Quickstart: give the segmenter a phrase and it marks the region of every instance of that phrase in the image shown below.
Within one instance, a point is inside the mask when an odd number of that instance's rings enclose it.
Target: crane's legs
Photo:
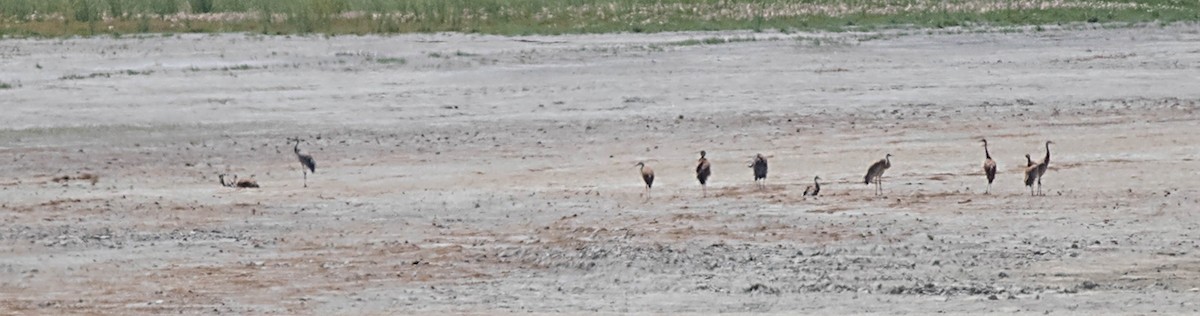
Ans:
[[[990,194],[990,189],[992,184],[989,182],[987,186],[987,188],[985,192],[985,194]]]
[[[302,171],[304,178],[304,187],[307,188],[307,171]]]
[[[883,195],[882,182],[882,176],[881,176],[876,179],[877,189],[877,195]]]
[[[702,184],[703,196],[703,197],[707,197],[707,188],[706,184]]]

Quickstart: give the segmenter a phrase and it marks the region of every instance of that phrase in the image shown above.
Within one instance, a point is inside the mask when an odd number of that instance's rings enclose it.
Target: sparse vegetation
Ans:
[[[82,75],[78,74],[74,74],[62,76],[58,79],[63,80],[78,80],[95,78],[102,77],[108,78],[111,77],[111,73],[92,73],[90,74]]]
[[[220,70],[225,71],[235,71],[250,70],[256,68],[246,64],[240,64],[235,66],[225,67],[220,68]]]
[[[9,89],[13,88],[13,85],[9,83],[5,82],[0,82],[0,90]]]
[[[896,26],[945,27],[983,25],[1031,25],[1076,22],[1084,23],[1200,21],[1200,0],[1026,0],[1020,1],[964,0],[931,1],[891,0],[852,1],[848,0],[772,0],[750,1],[709,0],[574,0],[244,0],[0,0],[0,36],[50,36],[171,32],[259,32],[269,34],[319,33],[342,34],[429,32],[447,31],[500,34],[536,34],[632,32],[739,29],[760,31],[768,29],[795,30],[863,30]]]
[[[381,58],[375,59],[376,62],[382,64],[396,64],[403,65],[407,63],[407,60],[403,58],[385,57]]]
[[[140,71],[136,70],[123,70],[125,71],[111,72],[99,72],[87,74],[72,74],[59,77],[59,80],[77,80],[99,78],[110,78],[115,75],[125,75],[129,76],[148,75],[154,72],[151,70]]]
[[[706,45],[711,45],[740,42],[748,42],[757,41],[757,38],[750,36],[744,37],[712,37],[701,39],[691,39],[667,43],[668,45],[679,46]]]

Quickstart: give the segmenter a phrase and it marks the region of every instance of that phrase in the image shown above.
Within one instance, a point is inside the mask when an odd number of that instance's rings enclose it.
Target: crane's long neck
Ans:
[[[1043,158],[1043,163],[1047,165],[1050,161],[1050,154],[1049,143],[1048,143],[1045,145],[1046,149],[1046,154],[1044,160]]]
[[[985,158],[989,159],[993,159],[992,158],[990,155],[990,151],[989,151],[987,143],[985,141],[984,145],[985,151]]]
[[[294,147],[294,151],[296,154],[300,154],[300,150],[298,148],[299,142],[297,142]]]

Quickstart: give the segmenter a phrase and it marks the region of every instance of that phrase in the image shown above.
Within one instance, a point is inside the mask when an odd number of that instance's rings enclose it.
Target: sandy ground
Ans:
[[[0,81],[14,84],[0,96],[0,314],[261,314],[522,313],[1091,314],[1196,313],[1200,310],[1200,179],[1200,88],[1200,25],[1008,33],[907,32],[848,34],[708,33],[510,37],[467,35],[409,35],[390,37],[268,37],[238,34],[0,41]],[[1046,139],[1056,142],[1042,197],[1031,197],[1021,182],[1026,153],[1041,159]],[[319,165],[305,189],[288,137],[301,137]],[[881,198],[860,181],[869,164],[893,153]],[[984,195],[980,138],[987,137],[1000,171],[991,195]],[[707,150],[715,172],[705,199],[692,173],[699,150]],[[755,189],[747,163],[756,152],[769,156],[771,169],[766,190]],[[233,189],[217,185],[221,172],[256,178],[262,189]],[[658,172],[651,198],[645,200],[635,164],[643,160]],[[761,40],[714,45],[672,45],[680,40],[753,35]],[[823,178],[820,198],[800,194],[817,174]]]

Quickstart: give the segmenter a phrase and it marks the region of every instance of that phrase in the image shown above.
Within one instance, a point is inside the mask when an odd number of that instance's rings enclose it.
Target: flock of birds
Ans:
[[[1053,141],[1045,141],[1045,147],[1046,153],[1043,159],[1036,162],[1032,160],[1031,155],[1026,154],[1027,165],[1024,170],[1024,183],[1030,190],[1031,196],[1043,195],[1041,180],[1050,165],[1050,145]],[[885,171],[892,167],[889,154],[870,165],[863,179],[863,183],[869,185],[875,183],[875,195],[883,195],[882,180]],[[301,165],[304,187],[307,187],[307,173],[315,173],[316,165],[314,158],[308,154],[302,153],[299,147],[301,139],[297,138],[288,138],[289,142],[294,142],[294,153]],[[749,166],[753,171],[755,185],[760,189],[766,189],[765,181],[768,173],[768,163],[766,157],[760,153],[755,156]],[[712,174],[711,163],[707,160],[707,151],[700,151],[700,156],[695,170],[697,178],[702,188],[703,196],[707,197],[707,181]],[[990,154],[987,139],[981,139],[984,148],[985,158],[982,166],[987,182],[987,189],[984,194],[990,194],[990,190],[997,173],[997,165]],[[643,162],[639,162],[634,166],[639,168],[642,179],[646,185],[644,196],[649,199],[655,176],[653,169]],[[218,176],[221,186],[243,188],[257,188],[260,186],[252,179],[245,179],[239,180],[235,174],[230,182],[226,182],[225,173]],[[806,188],[803,193],[804,196],[819,196],[821,188],[819,176],[814,176],[814,183]]]
[[[1046,154],[1043,159],[1036,162],[1032,160],[1031,155],[1026,154],[1027,164],[1024,170],[1024,183],[1030,190],[1031,196],[1043,195],[1041,180],[1050,165],[1050,145],[1053,141],[1045,141]],[[875,184],[875,195],[883,195],[882,180],[884,172],[892,167],[889,154],[869,166],[863,181],[865,185]],[[756,154],[749,166],[753,171],[755,184],[760,189],[764,188],[768,170],[768,164],[766,158],[761,154]],[[695,172],[703,191],[703,195],[707,197],[707,182],[712,173],[711,165],[706,156],[706,151],[701,151]],[[990,190],[997,173],[997,165],[990,154],[986,138],[981,140],[986,155],[982,167],[988,183],[985,194],[990,194]],[[655,177],[653,169],[643,162],[639,162],[634,166],[639,168],[642,179],[646,184],[644,196],[649,199],[651,190]],[[804,196],[817,196],[820,192],[820,177],[815,175],[813,185],[808,186],[803,193]],[[1036,193],[1033,187],[1036,183]]]

